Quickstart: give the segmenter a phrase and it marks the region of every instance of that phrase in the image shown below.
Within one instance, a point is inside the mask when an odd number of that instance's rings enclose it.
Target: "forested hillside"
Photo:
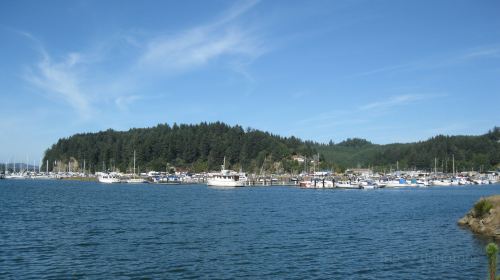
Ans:
[[[332,161],[344,167],[374,167],[379,170],[395,169],[398,163],[400,169],[420,169],[427,170],[434,169],[436,158],[438,171],[451,172],[452,168],[452,161],[454,156],[456,170],[486,170],[494,168],[500,163],[500,128],[496,127],[485,135],[477,136],[446,136],[440,135],[421,142],[401,144],[376,145],[362,139],[349,139],[337,144],[330,143],[326,145],[318,144],[315,148],[324,156],[327,161]]]
[[[73,169],[80,167],[85,159],[87,170],[95,171],[115,169],[126,171],[132,171],[134,149],[137,153],[136,165],[142,170],[164,170],[171,166],[197,171],[218,170],[226,156],[227,166],[237,170],[241,168],[248,172],[301,172],[306,169],[311,168],[312,164],[300,164],[292,159],[293,154],[308,157],[307,163],[319,152],[321,161],[320,169],[342,169],[354,167],[373,167],[378,170],[395,169],[397,163],[400,169],[433,169],[436,158],[438,171],[452,171],[452,157],[454,157],[456,170],[487,170],[498,167],[500,160],[500,128],[496,127],[484,135],[478,136],[446,136],[440,135],[424,141],[414,143],[377,145],[363,139],[348,139],[339,143],[320,144],[309,141],[304,141],[294,137],[281,137],[270,133],[252,129],[244,129],[240,126],[231,126],[218,122],[193,125],[172,125],[163,124],[150,128],[132,129],[128,131],[119,131],[109,130],[96,133],[77,134],[68,138],[61,139],[46,151],[44,162],[49,161],[49,169],[56,169],[53,163],[58,162],[59,168],[63,168],[69,161],[74,165]]]
[[[68,138],[62,139],[46,151],[44,162],[49,161],[49,169],[56,169],[53,163],[58,161],[60,165],[66,165],[70,160],[81,168],[84,159],[87,167],[94,171],[117,169],[124,171],[131,171],[133,164],[133,155],[136,150],[136,165],[143,170],[165,170],[167,165],[186,168],[195,171],[219,170],[225,156],[227,166],[236,169],[242,168],[247,171],[257,172],[263,169],[274,171],[290,171],[299,169],[298,163],[291,160],[291,155],[298,154],[310,156],[316,153],[312,142],[305,142],[294,137],[287,138],[274,135],[269,133],[251,129],[244,130],[241,126],[230,126],[219,122],[214,123],[203,123],[195,125],[172,125],[163,124],[150,128],[133,129],[123,132],[111,130],[95,133],[77,134]]]

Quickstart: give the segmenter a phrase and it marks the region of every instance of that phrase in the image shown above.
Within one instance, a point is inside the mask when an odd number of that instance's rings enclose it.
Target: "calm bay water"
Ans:
[[[306,190],[290,187],[264,187],[221,190],[199,185],[175,186],[145,185],[103,185],[91,182],[49,181],[20,181],[0,180],[0,278],[41,278],[62,279],[75,278],[108,279],[112,278],[223,279],[245,278],[262,279],[439,279],[486,279],[487,263],[483,248],[487,242],[458,227],[455,222],[467,212],[476,200],[483,196],[500,193],[500,185],[363,191],[353,190]]]

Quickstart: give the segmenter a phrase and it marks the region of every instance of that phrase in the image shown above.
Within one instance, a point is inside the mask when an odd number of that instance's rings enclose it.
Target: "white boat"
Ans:
[[[225,157],[224,159],[224,163],[221,167],[221,172],[219,173],[213,173],[207,180],[207,186],[226,187],[242,187],[246,184],[245,183],[244,181],[240,180],[240,176],[237,172],[225,169]]]
[[[100,173],[97,178],[100,183],[110,184],[115,183],[119,183],[121,182],[119,177],[112,173]]]
[[[429,181],[425,179],[419,179],[417,180],[416,181],[416,186],[419,187],[429,187]]]
[[[242,187],[244,186],[244,182],[239,180],[239,176],[236,174],[232,174],[227,170],[222,170],[220,174],[216,174],[211,177],[207,180],[207,184],[208,186],[229,187]]]
[[[11,179],[20,180],[29,178],[24,174],[16,173],[10,173],[12,174],[5,175],[5,179]]]
[[[161,184],[176,185],[181,184],[181,180],[179,177],[171,175],[167,175],[169,176],[159,176],[153,177],[154,184],[155,183]]]
[[[397,180],[391,180],[386,182],[386,187],[388,188],[403,187],[407,187],[411,185],[407,183],[406,179],[402,178],[401,178]]]
[[[432,184],[435,186],[451,186],[452,184],[453,183],[449,180],[447,179],[443,179],[441,180],[433,180]]]
[[[371,180],[362,180],[359,184],[360,188],[363,189],[373,189],[378,188],[378,187],[375,182],[374,182]]]
[[[360,189],[360,188],[359,184],[354,184],[350,181],[337,181],[339,182],[335,182],[335,187],[339,188],[350,189]]]
[[[380,181],[375,181],[374,184],[376,187],[381,188],[385,188],[386,186],[386,182],[382,181],[378,180]]]
[[[133,184],[141,184],[148,183],[148,181],[142,178],[131,178],[126,180],[126,183]]]
[[[467,185],[472,184],[465,178],[460,178],[459,181],[459,185]]]
[[[38,180],[48,180],[53,179],[55,178],[47,174],[37,174],[33,176],[32,175],[31,179]]]
[[[307,181],[303,181],[299,182],[300,187],[305,188],[334,188],[334,182],[331,180],[313,179],[314,180]]]

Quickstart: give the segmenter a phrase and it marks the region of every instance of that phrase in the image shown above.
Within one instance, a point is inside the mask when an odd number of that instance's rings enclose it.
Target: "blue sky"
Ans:
[[[220,1],[0,1],[0,132],[0,160],[40,159],[44,150],[61,138],[80,132],[153,126],[159,123],[197,123],[203,121],[219,121],[265,130],[285,136],[295,135],[304,139],[326,142],[331,139],[337,142],[349,137],[362,137],[376,143],[406,142],[426,139],[437,134],[480,134],[500,123],[500,1],[360,1]]]

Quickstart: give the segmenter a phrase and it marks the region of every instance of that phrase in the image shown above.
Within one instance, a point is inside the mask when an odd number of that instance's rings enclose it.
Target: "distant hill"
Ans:
[[[249,171],[258,172],[262,169],[273,171],[291,171],[300,169],[298,163],[290,159],[295,154],[310,156],[316,153],[313,142],[305,142],[294,137],[282,137],[258,130],[250,129],[245,130],[240,126],[231,126],[217,121],[216,123],[202,123],[195,125],[173,125],[163,124],[150,128],[135,128],[128,131],[119,131],[109,130],[96,133],[77,134],[60,140],[45,152],[44,163],[49,160],[49,169],[56,169],[54,165],[55,161],[62,171],[70,161],[73,169],[81,167],[85,159],[86,167],[94,171],[99,171],[105,169],[118,169],[122,171],[131,171],[133,164],[133,154],[136,150],[136,165],[142,170],[166,170],[168,165],[184,168],[196,171],[219,170],[225,156],[227,167]]]
[[[343,169],[353,167],[373,167],[379,170],[395,169],[398,162],[400,169],[422,169],[429,170],[434,167],[435,157],[439,171],[452,171],[452,156],[454,155],[456,170],[486,170],[497,167],[500,162],[500,128],[496,127],[484,135],[476,136],[449,136],[439,135],[425,141],[413,143],[378,145],[363,139],[354,138],[338,143],[321,144],[292,137],[281,137],[270,133],[252,129],[244,129],[240,126],[231,126],[218,122],[192,125],[162,124],[149,128],[136,128],[125,131],[108,130],[96,133],[77,134],[60,140],[46,151],[43,163],[49,160],[49,169],[56,169],[54,162],[62,171],[70,161],[74,170],[81,168],[85,159],[87,169],[94,171],[117,168],[122,171],[131,171],[133,164],[133,154],[136,149],[136,165],[142,170],[167,170],[170,165],[195,171],[219,170],[225,156],[228,167],[257,173],[262,171],[275,172],[300,172],[309,167],[291,159],[294,154],[308,157],[307,163],[319,153],[321,162],[319,169]]]
[[[394,168],[399,164],[399,169],[419,169],[428,170],[433,169],[436,158],[438,171],[452,172],[452,159],[455,158],[455,170],[488,170],[499,166],[500,160],[500,128],[496,127],[485,134],[478,136],[450,136],[438,135],[427,140],[414,143],[378,145],[363,139],[350,139],[336,144],[330,143],[326,145],[320,144],[315,145],[316,150],[324,156],[327,161],[334,162],[343,167],[375,167],[380,170]]]

